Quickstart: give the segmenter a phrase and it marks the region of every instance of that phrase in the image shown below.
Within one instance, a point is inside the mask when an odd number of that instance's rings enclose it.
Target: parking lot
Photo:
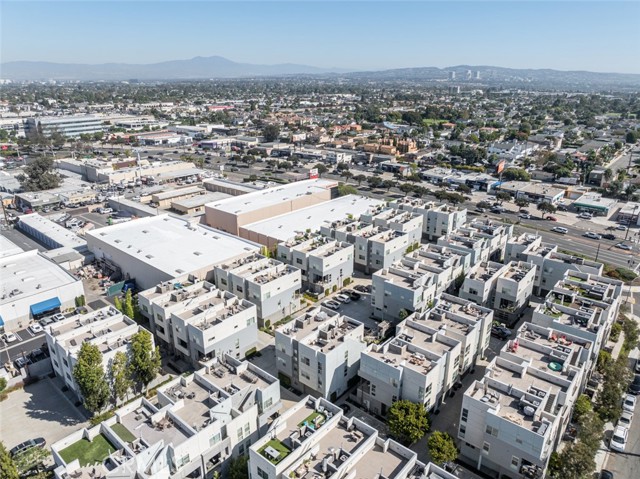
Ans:
[[[51,379],[45,378],[34,384],[27,386],[23,389],[10,393],[7,399],[0,403],[0,439],[8,449],[31,438],[44,437],[48,446],[77,430],[88,425],[88,423],[81,413],[57,387]]]

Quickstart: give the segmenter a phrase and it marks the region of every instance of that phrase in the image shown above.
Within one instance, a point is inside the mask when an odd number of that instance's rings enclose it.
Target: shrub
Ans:
[[[343,282],[343,287],[345,287],[349,285],[352,281],[353,280],[349,277],[347,278],[345,278]]]
[[[616,322],[612,325],[611,332],[609,338],[612,342],[617,342],[619,338],[620,334],[622,330],[622,325]]]
[[[114,410],[110,410],[103,413],[96,415],[93,416],[90,420],[90,424],[93,426],[97,425],[106,420],[114,416],[115,413]]]
[[[248,350],[247,350],[245,354],[245,358],[248,359],[256,355],[257,351],[257,347],[253,347]]]
[[[337,285],[333,285],[332,290],[332,292],[336,293],[334,292],[336,292],[338,288]]]

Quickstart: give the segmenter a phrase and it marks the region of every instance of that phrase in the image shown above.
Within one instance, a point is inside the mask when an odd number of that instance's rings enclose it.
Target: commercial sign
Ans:
[[[309,171],[309,179],[315,179],[319,178],[318,169],[316,168],[314,168]]]

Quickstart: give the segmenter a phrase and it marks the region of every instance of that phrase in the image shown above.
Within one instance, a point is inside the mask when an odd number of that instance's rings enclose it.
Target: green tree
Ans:
[[[465,184],[460,184],[456,189],[457,192],[464,194],[468,194],[472,192],[472,188]]]
[[[15,464],[6,448],[5,449],[4,443],[0,442],[0,478],[5,479],[19,479],[19,474]]]
[[[318,163],[313,166],[314,169],[317,169],[319,177],[328,172],[328,170],[327,166],[322,163]]]
[[[362,182],[366,180],[367,178],[367,176],[363,174],[358,174],[353,177],[353,180],[357,182],[358,186],[360,186]]]
[[[338,188],[338,196],[344,196],[352,194],[358,194],[357,190],[354,186],[345,184],[343,183],[339,183]]]
[[[57,188],[62,182],[61,177],[53,171],[54,163],[52,158],[44,157],[40,157],[27,165],[24,169],[24,173],[17,176],[23,190],[28,191],[39,191]]]
[[[380,186],[384,188],[388,191],[393,187],[396,186],[396,182],[392,180],[383,180]]]
[[[440,466],[441,466],[446,462],[452,462],[456,460],[458,456],[458,451],[454,439],[447,432],[436,431],[428,438],[428,447],[432,462]]]
[[[502,178],[509,181],[530,181],[531,177],[529,173],[525,169],[511,168],[506,168],[502,173]]]
[[[114,299],[114,305],[117,310],[121,312],[125,311],[124,310],[122,302],[119,297],[116,296]]]
[[[538,204],[537,209],[543,213],[542,216],[543,220],[544,219],[544,215],[545,213],[550,214],[555,212],[557,208],[549,202],[544,201]]]
[[[517,198],[514,203],[519,207],[521,208],[525,208],[529,206],[529,201],[523,198]]]
[[[112,402],[114,406],[117,406],[118,402],[124,400],[127,396],[129,391],[133,386],[133,382],[130,377],[130,371],[128,357],[124,352],[118,351],[110,362],[109,369],[109,379],[112,395]]]
[[[248,455],[242,455],[244,456],[239,456],[231,460],[228,473],[229,475],[229,479],[248,479],[249,475],[248,466]]]
[[[583,394],[577,398],[574,406],[573,419],[579,423],[583,417],[592,411],[592,407],[591,400],[587,395]]]
[[[410,183],[401,183],[398,187],[405,195],[405,196],[414,191],[414,185]]]
[[[371,188],[378,188],[382,186],[383,181],[380,177],[376,176],[369,176],[367,180],[368,183]]]
[[[131,289],[128,289],[125,295],[125,300],[122,306],[123,306],[123,314],[133,319],[135,316],[135,311],[132,293]]]
[[[7,381],[6,378],[2,377],[0,377],[0,393],[1,393],[5,390],[7,385]]]
[[[12,459],[21,477],[27,476],[31,477],[33,476],[32,472],[37,472],[43,469],[43,464],[51,454],[47,449],[38,447],[33,447],[19,454]]]
[[[353,173],[347,169],[344,169],[340,172],[340,176],[345,178],[345,179],[348,183],[349,178],[351,178],[353,177]]]
[[[491,204],[487,201],[481,201],[477,203],[476,207],[479,209],[489,209],[491,208]]]
[[[154,348],[151,334],[146,329],[140,329],[131,339],[130,368],[131,376],[140,388],[146,387],[159,373],[161,365],[161,358],[158,346]]]
[[[429,423],[426,410],[422,404],[418,404],[407,400],[403,400],[394,402],[388,412],[388,424],[391,434],[398,440],[404,444],[413,444],[424,436],[429,428]]]
[[[611,168],[606,168],[603,175],[606,182],[610,182],[613,177],[613,172]]]
[[[564,479],[584,479],[592,477],[594,471],[596,466],[594,458],[595,452],[584,442],[578,441],[568,446],[560,456],[560,468],[556,477]]]
[[[604,375],[612,363],[612,358],[610,353],[604,350],[600,350],[598,353],[597,363],[596,367],[598,372]]]
[[[266,142],[272,142],[276,141],[279,137],[280,133],[280,129],[277,125],[271,124],[270,125],[266,125],[263,129],[262,133],[264,137]]]
[[[509,201],[513,198],[512,197],[508,192],[499,191],[496,195],[496,199],[502,204],[505,201]]]
[[[634,131],[628,131],[625,138],[626,143],[631,144],[635,144],[638,140],[638,136],[636,132]]]
[[[83,403],[86,409],[94,413],[102,410],[107,404],[110,392],[109,387],[102,364],[102,355],[97,345],[86,342],[83,342],[79,351],[77,361],[73,370],[73,375],[84,401]]]

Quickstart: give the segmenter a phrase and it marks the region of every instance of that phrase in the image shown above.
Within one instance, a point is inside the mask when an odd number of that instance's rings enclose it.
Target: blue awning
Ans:
[[[0,317],[0,327],[4,326],[4,322],[1,316]]]
[[[49,311],[60,307],[61,303],[57,296],[55,297],[30,306],[31,312],[33,315],[37,315],[47,311]]]

